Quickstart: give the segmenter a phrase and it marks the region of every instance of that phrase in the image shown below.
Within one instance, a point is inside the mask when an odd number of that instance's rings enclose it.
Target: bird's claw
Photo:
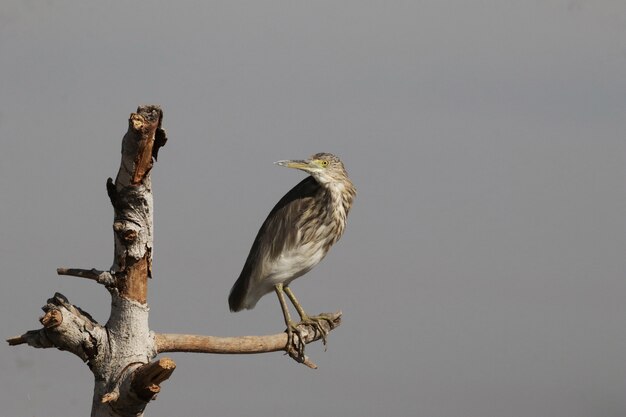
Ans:
[[[302,330],[298,328],[296,324],[291,323],[287,326],[287,330],[286,330],[288,337],[286,348],[286,353],[295,360],[300,363],[304,363],[306,359],[304,354],[305,348],[304,336]]]
[[[331,317],[323,313],[316,316],[312,316],[303,317],[300,324],[308,325],[312,327],[316,335],[319,334],[322,340],[325,350],[327,349],[327,338],[328,332],[322,324],[323,323],[327,323],[332,328],[333,321]]]
[[[329,315],[325,314],[321,314],[316,316],[303,316],[298,324],[290,323],[288,325],[286,331],[288,338],[285,349],[286,353],[298,363],[302,363],[313,369],[318,367],[308,359],[305,354],[305,335],[306,331],[301,328],[301,326],[309,326],[317,337],[318,335],[322,339],[325,349],[327,348],[327,340],[328,332],[323,324],[329,325],[332,330],[333,318]]]

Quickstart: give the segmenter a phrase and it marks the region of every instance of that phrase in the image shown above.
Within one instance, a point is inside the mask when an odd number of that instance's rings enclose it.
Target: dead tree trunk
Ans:
[[[121,164],[115,181],[108,179],[107,190],[114,209],[114,262],[109,271],[59,268],[56,273],[90,279],[105,286],[111,295],[111,313],[106,325],[98,324],[88,313],[73,305],[62,294],[56,293],[43,308],[45,315],[39,319],[44,327],[7,340],[10,345],[26,344],[38,348],[56,348],[73,353],[87,363],[94,376],[95,381],[91,415],[95,417],[116,417],[143,416],[144,409],[160,390],[160,384],[170,377],[176,366],[172,359],[165,357],[152,361],[161,352],[189,352],[235,354],[245,354],[281,351],[288,351],[295,360],[313,368],[314,364],[305,357],[293,356],[294,349],[287,349],[287,333],[264,336],[251,336],[224,338],[209,336],[156,333],[150,330],[148,322],[149,312],[147,301],[148,280],[151,276],[153,239],[153,201],[150,174],[159,150],[168,140],[161,126],[163,114],[159,106],[143,106],[130,116],[128,130],[123,139]],[[321,339],[312,326],[300,325],[304,344]],[[329,332],[340,324],[341,315],[338,311],[324,327]]]

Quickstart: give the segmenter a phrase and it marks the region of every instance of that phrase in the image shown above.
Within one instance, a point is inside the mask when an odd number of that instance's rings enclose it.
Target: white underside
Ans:
[[[284,253],[273,261],[260,277],[253,277],[253,281],[250,286],[250,290],[246,296],[244,303],[244,308],[249,309],[253,308],[261,297],[270,292],[274,291],[275,285],[281,283],[288,285],[290,282],[306,273],[319,263],[325,257],[325,252],[321,248],[322,243],[316,244],[321,247],[311,248],[310,245],[305,245]],[[316,253],[312,257],[310,253]]]

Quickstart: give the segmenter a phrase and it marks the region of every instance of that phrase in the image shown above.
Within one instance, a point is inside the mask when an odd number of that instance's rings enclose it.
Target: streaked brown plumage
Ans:
[[[229,303],[231,311],[239,311],[243,309],[252,309],[263,295],[275,290],[278,295],[290,336],[295,325],[291,321],[283,296],[283,290],[295,306],[302,320],[318,322],[318,318],[308,316],[300,306],[288,287],[291,282],[307,272],[322,260],[330,248],[343,234],[346,223],[346,219],[356,193],[356,189],[348,177],[343,164],[338,157],[328,153],[317,153],[307,160],[279,161],[278,165],[300,169],[311,174],[293,188],[276,204],[259,230],[240,275],[230,292]]]

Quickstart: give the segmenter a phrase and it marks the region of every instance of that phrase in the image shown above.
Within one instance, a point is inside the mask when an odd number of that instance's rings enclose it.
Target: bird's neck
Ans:
[[[356,193],[355,187],[348,179],[347,181],[335,182],[330,182],[324,185],[330,196],[329,207],[329,212],[339,230],[338,236],[341,236],[345,227],[347,216],[349,212]]]

